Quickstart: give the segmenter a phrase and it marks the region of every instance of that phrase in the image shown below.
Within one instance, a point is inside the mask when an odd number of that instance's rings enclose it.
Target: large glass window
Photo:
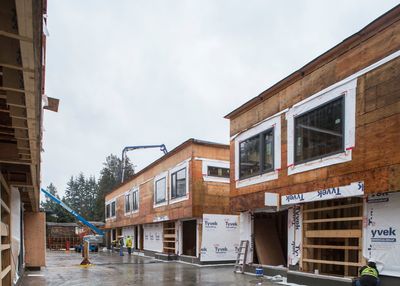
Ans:
[[[273,161],[274,146],[273,145],[274,140],[273,129],[270,129],[257,135],[247,139],[239,143],[239,158],[240,162],[239,171],[239,175],[240,179],[254,176],[262,174],[273,170],[274,166]]]
[[[110,204],[107,204],[106,207],[106,218],[109,218],[110,216]]]
[[[134,211],[138,210],[138,206],[139,194],[138,190],[134,190],[132,193],[132,211]]]
[[[131,195],[129,192],[126,196],[125,194],[125,212],[127,213],[131,211]]]
[[[186,168],[184,168],[172,174],[171,175],[171,197],[172,199],[182,197],[186,195]]]
[[[344,151],[344,96],[327,103],[308,112],[299,116],[294,119],[295,135],[295,163],[300,163],[327,156]]]
[[[157,204],[162,203],[166,201],[166,179],[165,177],[160,179],[155,182],[155,189],[154,194],[155,204]]]
[[[230,172],[229,168],[218,167],[212,166],[208,166],[207,171],[207,175],[209,176],[225,178],[229,178],[230,176]]]
[[[116,202],[114,200],[111,204],[111,217],[114,217],[116,214],[116,207],[115,206]]]

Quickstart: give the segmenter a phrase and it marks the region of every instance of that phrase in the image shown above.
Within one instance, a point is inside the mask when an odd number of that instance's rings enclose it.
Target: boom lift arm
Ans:
[[[85,219],[75,211],[73,210],[67,205],[59,199],[50,193],[43,189],[40,190],[48,197],[59,205],[61,206],[71,214],[78,220],[95,232],[96,234],[100,235],[104,235],[104,232],[95,226]]]
[[[122,151],[122,157],[121,155],[122,163],[122,169],[121,184],[124,180],[125,169],[126,153],[129,151],[131,151],[139,149],[158,148],[164,153],[164,155],[168,153],[166,146],[163,144],[159,144],[161,145],[146,145],[130,146],[126,146]]]

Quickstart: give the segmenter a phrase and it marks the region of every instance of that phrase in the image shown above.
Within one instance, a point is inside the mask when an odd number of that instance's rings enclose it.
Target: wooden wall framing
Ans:
[[[316,269],[321,274],[325,274],[347,276],[358,276],[358,267],[363,266],[362,245],[363,205],[363,199],[358,197],[323,201],[304,204],[303,209],[303,256],[301,262],[302,270],[315,273]]]
[[[11,194],[10,189],[6,182],[0,173],[1,180],[0,181],[0,230],[1,234],[0,249],[1,254],[0,267],[0,285],[11,285],[11,251],[10,236],[11,232],[10,227],[10,215],[11,217],[10,208],[10,204]]]

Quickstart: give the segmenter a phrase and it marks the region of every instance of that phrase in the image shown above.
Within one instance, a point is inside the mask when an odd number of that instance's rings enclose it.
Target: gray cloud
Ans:
[[[47,95],[61,99],[59,114],[46,112],[44,120],[45,125],[42,181],[44,186],[52,182],[62,191],[69,176],[80,173],[97,175],[105,158],[110,153],[119,154],[125,145],[165,143],[171,149],[190,137],[226,143],[229,138],[229,123],[223,116],[358,30],[396,5],[399,1],[234,1],[230,0],[210,1],[161,1],[145,0],[141,1],[57,0],[48,2],[50,39],[48,37],[46,87]],[[139,170],[162,154],[157,150],[146,150],[129,154]]]

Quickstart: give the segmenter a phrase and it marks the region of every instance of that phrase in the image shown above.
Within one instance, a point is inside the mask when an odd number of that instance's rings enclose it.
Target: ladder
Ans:
[[[234,272],[237,273],[244,273],[244,266],[246,263],[247,254],[249,241],[247,240],[241,240],[240,243],[239,249],[236,262],[234,268]]]

